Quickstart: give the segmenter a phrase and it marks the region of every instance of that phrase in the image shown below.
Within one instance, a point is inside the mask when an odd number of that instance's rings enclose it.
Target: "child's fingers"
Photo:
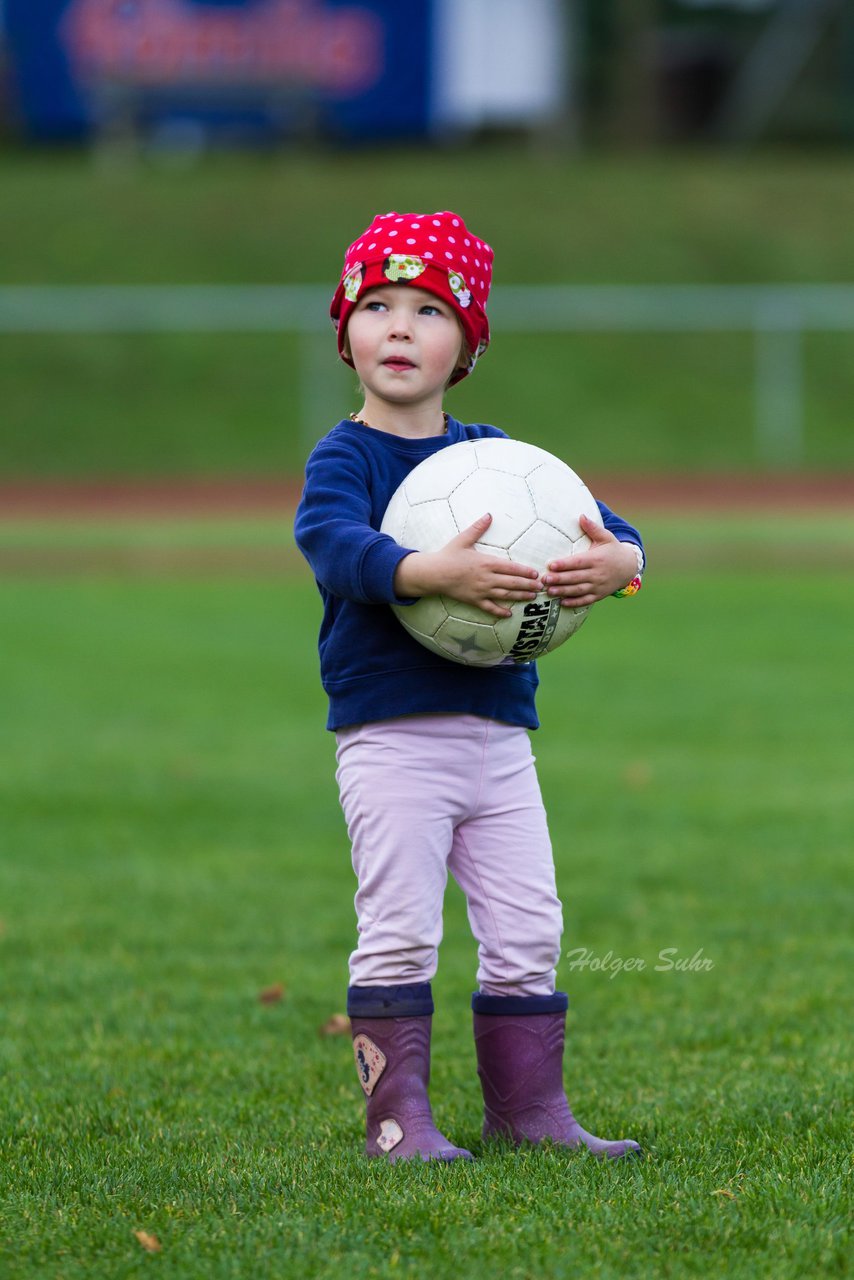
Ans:
[[[485,513],[457,535],[449,545],[458,545],[462,547],[473,547],[485,533],[492,521],[491,513]]]
[[[538,592],[525,588],[509,589],[501,587],[502,588],[496,588],[490,592],[489,598],[494,601],[498,602],[505,601],[530,601],[537,597]]]
[[[494,588],[492,595],[503,591],[512,592],[522,592],[528,594],[536,594],[539,588],[539,582],[528,576],[516,576],[504,574],[499,574],[492,581],[490,585]]]
[[[527,579],[536,579],[540,576],[538,571],[530,566],[517,562],[490,557],[489,552],[478,551],[478,555],[483,555],[485,563],[491,571],[501,574],[506,574]],[[467,550],[473,548],[480,539],[487,531],[492,521],[492,514],[486,513],[457,535],[448,546]]]
[[[535,599],[539,593],[530,584],[522,580],[516,587],[508,587],[502,583],[482,581],[474,590],[472,601],[483,608],[481,601],[485,599],[500,606],[505,602],[529,601]]]
[[[587,585],[592,585],[594,575],[589,570],[577,570],[560,574],[548,574],[544,576],[544,587],[551,594],[561,594],[565,588],[577,588]]]
[[[476,601],[477,605],[484,610],[497,616],[504,617],[510,616],[511,612],[509,605],[518,602],[528,602],[536,599],[539,593],[530,581],[525,579],[514,580],[513,585],[507,585],[507,580],[503,579],[500,583],[494,582],[482,589],[481,598]]]
[[[547,588],[548,595],[555,597],[568,598],[575,602],[581,597],[589,595],[595,591],[595,584],[587,577],[579,577],[577,580],[550,584]]]
[[[610,542],[616,542],[617,540],[614,534],[607,530],[603,525],[586,515],[582,514],[579,520],[580,527],[593,544],[604,545]]]
[[[500,575],[505,575],[517,579],[521,579],[526,584],[533,579],[539,579],[540,575],[538,571],[530,566],[511,561],[496,560],[490,561],[490,568]]]
[[[491,598],[529,599],[534,597],[542,588],[539,572],[531,567],[513,562],[491,559],[484,564],[478,576],[483,587]]]
[[[549,562],[546,573],[562,573],[583,570],[589,570],[595,566],[596,561],[584,553],[580,553],[577,555]],[[548,575],[543,575],[545,580]]]
[[[485,598],[477,602],[477,606],[484,612],[499,618],[507,618],[512,616],[512,610],[488,598]]]

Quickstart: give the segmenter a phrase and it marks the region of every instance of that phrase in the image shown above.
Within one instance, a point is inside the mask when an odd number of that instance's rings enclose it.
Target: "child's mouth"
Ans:
[[[412,362],[404,358],[390,358],[383,362],[384,366],[396,371],[400,371],[416,367]]]

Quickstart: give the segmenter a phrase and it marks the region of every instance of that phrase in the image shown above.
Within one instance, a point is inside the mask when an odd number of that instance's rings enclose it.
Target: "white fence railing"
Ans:
[[[639,285],[635,286],[503,285],[490,305],[490,322],[502,333],[636,332],[640,333],[741,332],[751,334],[755,345],[755,441],[758,460],[772,466],[798,465],[804,454],[803,334],[811,331],[854,331],[854,285]],[[163,331],[295,333],[301,337],[299,404],[302,439],[306,447],[312,443],[318,426],[336,418],[342,400],[329,358],[328,287],[311,285],[108,285],[104,286],[0,286],[0,333],[130,333]]]

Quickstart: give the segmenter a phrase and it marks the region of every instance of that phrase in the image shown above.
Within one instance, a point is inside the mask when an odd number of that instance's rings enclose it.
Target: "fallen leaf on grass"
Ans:
[[[642,759],[627,763],[623,772],[624,781],[632,788],[639,789],[646,787],[651,783],[653,775],[651,765]]]
[[[728,1189],[724,1188],[714,1190],[712,1193],[714,1195],[721,1195],[734,1200],[737,1198],[734,1193]]]
[[[152,1253],[161,1252],[162,1246],[157,1236],[141,1230],[138,1230],[133,1233],[141,1246],[145,1251]]]
[[[325,1036],[350,1035],[350,1021],[347,1015],[338,1013],[332,1015],[319,1029],[319,1034]]]
[[[269,986],[258,993],[258,1000],[263,1004],[273,1004],[282,1000],[285,993],[285,989],[283,984],[279,983]]]

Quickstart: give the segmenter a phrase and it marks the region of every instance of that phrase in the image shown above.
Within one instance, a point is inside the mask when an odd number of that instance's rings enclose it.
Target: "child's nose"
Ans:
[[[411,338],[412,334],[412,327],[411,318],[407,313],[401,312],[392,313],[390,320],[390,337]]]

